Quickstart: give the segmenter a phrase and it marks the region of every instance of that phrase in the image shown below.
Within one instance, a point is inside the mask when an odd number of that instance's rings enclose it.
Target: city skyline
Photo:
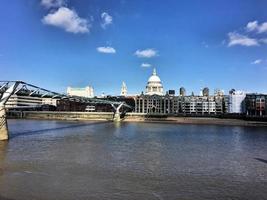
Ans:
[[[65,92],[67,86],[80,87],[92,85],[97,95],[102,93],[119,95],[122,81],[126,83],[129,94],[138,94],[144,91],[147,80],[155,67],[163,83],[164,90],[175,89],[176,91],[181,87],[185,87],[188,93],[192,91],[198,95],[200,88],[209,87],[212,92],[216,88],[223,89],[226,93],[233,88],[250,92],[267,93],[267,56],[265,52],[267,44],[267,15],[264,11],[267,2],[256,2],[252,0],[230,2],[220,1],[210,1],[204,4],[200,1],[194,1],[194,5],[187,1],[144,2],[140,1],[102,1],[42,0],[17,1],[13,4],[4,0],[0,9],[0,25],[4,31],[0,31],[0,67],[2,71],[2,79],[13,80],[23,80],[56,91]]]

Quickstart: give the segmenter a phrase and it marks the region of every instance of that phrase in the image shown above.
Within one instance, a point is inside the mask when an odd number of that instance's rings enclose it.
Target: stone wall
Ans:
[[[18,111],[12,111],[8,113],[8,117],[10,118],[14,118],[33,119],[46,119],[65,120],[113,120],[113,117],[114,113],[110,112],[67,112],[47,111],[22,111],[24,112]]]

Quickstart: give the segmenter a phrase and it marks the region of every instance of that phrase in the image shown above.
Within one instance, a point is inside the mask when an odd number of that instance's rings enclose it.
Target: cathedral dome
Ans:
[[[152,75],[153,76],[150,76],[149,80],[148,78],[148,83],[151,83],[156,82],[160,83],[161,81],[159,77],[158,75],[157,77],[156,70],[157,69],[154,69]]]
[[[146,88],[146,94],[149,95],[157,94],[158,95],[163,95],[163,87],[160,79],[158,75],[157,77],[156,70],[157,69],[154,69],[152,75],[148,80],[148,82]]]

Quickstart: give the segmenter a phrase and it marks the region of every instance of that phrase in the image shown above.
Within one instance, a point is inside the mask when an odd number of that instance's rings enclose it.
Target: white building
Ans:
[[[234,90],[230,91],[229,95],[229,99],[228,112],[231,113],[244,113],[245,111],[244,104],[244,100],[246,96],[246,93],[243,91],[237,91]]]
[[[43,105],[50,105],[57,106],[57,103],[58,99],[53,98],[49,98],[34,96],[26,96],[14,94],[15,95],[11,95],[11,96],[9,99],[6,104],[6,108],[24,108],[22,107],[29,108],[36,107],[40,107]]]
[[[90,98],[94,97],[94,92],[92,87],[90,86],[88,86],[84,88],[78,88],[68,87],[67,90],[67,94],[71,96],[77,96]]]
[[[157,69],[154,69],[152,75],[148,80],[146,88],[146,90],[145,94],[148,95],[155,95],[153,94],[159,95],[163,95],[163,87],[160,79],[158,75],[157,77],[156,70]]]
[[[221,114],[223,111],[223,101],[222,97],[210,96],[186,96],[184,97],[180,97],[181,110],[180,111],[181,113],[192,114]]]
[[[127,94],[127,87],[124,81],[122,83],[121,91],[120,95],[122,96],[126,96]]]
[[[42,104],[45,105],[50,105],[57,106],[57,101],[60,99],[52,98],[47,98],[43,97],[42,100]]]
[[[42,99],[41,97],[25,96],[14,94],[15,95],[11,95],[6,104],[6,108],[23,107],[37,107],[42,105]]]

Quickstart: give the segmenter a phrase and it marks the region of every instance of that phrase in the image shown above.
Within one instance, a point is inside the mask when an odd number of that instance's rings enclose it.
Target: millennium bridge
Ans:
[[[124,107],[131,109],[133,108],[126,103],[121,101],[112,100],[108,100],[96,98],[89,98],[76,96],[72,96],[51,91],[31,84],[21,81],[0,81],[0,140],[8,140],[9,136],[8,130],[7,117],[6,113],[7,111],[6,104],[11,96],[14,94],[15,95],[31,96],[45,98],[43,97],[54,99],[58,99],[78,102],[92,104],[107,104],[112,106],[114,114],[113,117],[113,121],[117,122],[121,120],[121,114],[120,110]],[[16,106],[11,108],[18,109],[38,107],[39,105],[34,106]]]

